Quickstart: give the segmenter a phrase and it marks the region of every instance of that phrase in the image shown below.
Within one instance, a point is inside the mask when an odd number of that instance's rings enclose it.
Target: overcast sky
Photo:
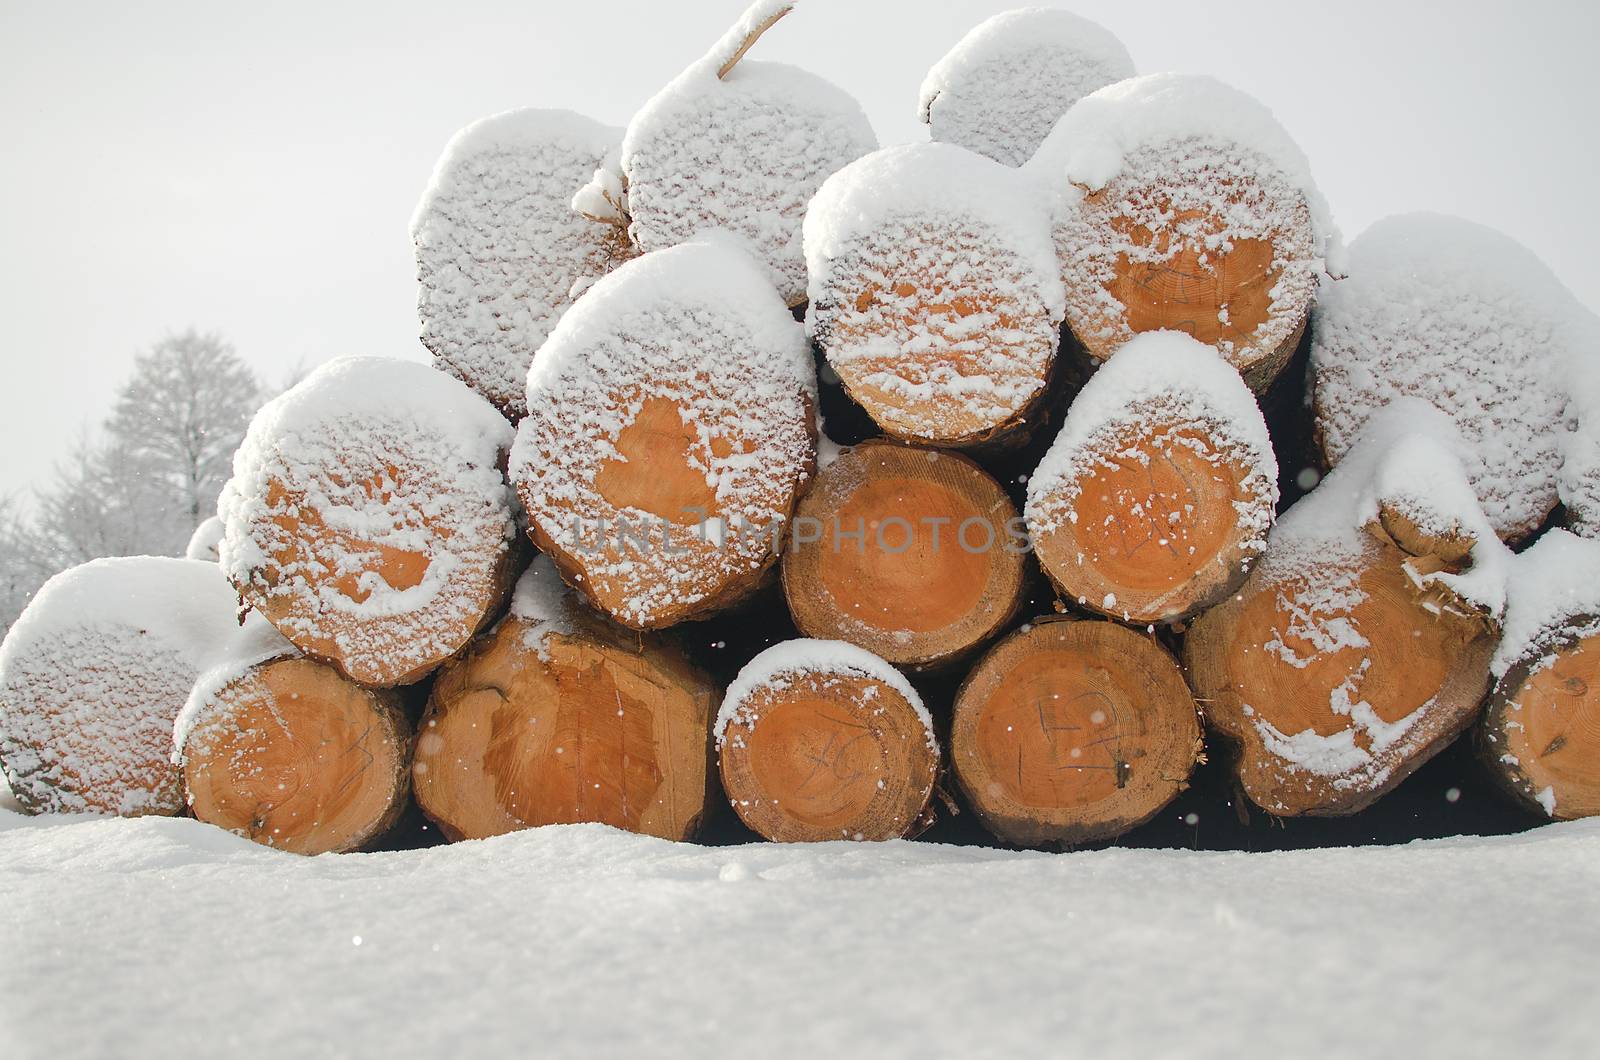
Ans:
[[[526,105],[572,108],[621,126],[640,103],[705,49],[740,11],[744,0],[646,0],[461,2],[73,4],[0,0],[0,305],[4,323],[0,403],[0,494],[38,485],[74,440],[101,420],[134,352],[185,326],[221,330],[269,380],[345,352],[420,357],[408,219],[441,148],[455,130],[479,116]],[[1450,211],[1499,228],[1533,248],[1590,307],[1600,309],[1594,193],[1600,79],[1594,70],[1600,15],[1588,0],[1499,3],[1348,2],[1329,3],[1086,0],[1060,5],[1101,22],[1125,41],[1140,71],[1209,72],[1265,100],[1302,145],[1347,237],[1387,213],[1419,209]],[[805,0],[752,54],[807,66],[856,94],[885,144],[924,139],[915,104],[923,72],[971,26],[1015,1]]]

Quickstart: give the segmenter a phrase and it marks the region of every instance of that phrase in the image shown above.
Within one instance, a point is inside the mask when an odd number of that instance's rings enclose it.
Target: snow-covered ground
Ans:
[[[1520,836],[1266,854],[1109,850],[1053,855],[908,843],[704,848],[672,844],[592,826],[552,827],[444,848],[306,859],[265,849],[188,819],[31,819],[0,810],[0,1055],[11,1056],[606,1056],[1018,1056],[1595,1055],[1600,973],[1600,820],[1551,826]]]

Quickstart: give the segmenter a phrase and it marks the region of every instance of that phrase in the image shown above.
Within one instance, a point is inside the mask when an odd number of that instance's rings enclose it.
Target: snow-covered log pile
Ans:
[[[1059,12],[1013,12],[972,31],[929,72],[920,107],[934,143],[879,148],[857,102],[810,72],[745,56],[796,4],[761,0],[619,130],[569,112],[523,109],[483,119],[451,139],[414,217],[422,340],[437,366],[373,357],[334,360],[264,408],[251,426],[214,520],[197,530],[188,560],[104,560],[62,574],[41,592],[0,648],[0,764],[27,811],[194,815],[265,844],[303,854],[486,837],[546,824],[596,822],[677,841],[887,839],[924,833],[1047,847],[1103,841],[1224,810],[1241,820],[1352,815],[1387,797],[1471,728],[1480,754],[1458,766],[1545,818],[1600,813],[1600,325],[1533,255],[1506,238],[1459,219],[1411,216],[1380,221],[1345,253],[1305,157],[1266,106],[1207,76],[1134,73],[1127,51],[1103,29]]]

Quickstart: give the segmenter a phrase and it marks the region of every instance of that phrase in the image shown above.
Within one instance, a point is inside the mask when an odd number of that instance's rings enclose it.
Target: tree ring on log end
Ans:
[[[917,828],[930,800],[938,768],[938,752],[919,712],[893,684],[853,671],[805,671],[758,686],[742,699],[720,735],[720,772],[727,795],[743,823],[770,841],[881,840],[903,837]]]
[[[223,686],[202,706],[184,737],[182,773],[187,800],[195,817],[271,847],[309,855],[353,850],[382,835],[394,823],[407,800],[411,733],[393,693],[364,688],[351,682],[329,666],[309,659],[292,658],[263,663]]]
[[[1183,789],[1202,748],[1198,711],[1175,660],[1151,638],[1110,622],[1052,617],[1038,620],[1002,641],[982,659],[957,694],[952,731],[952,764],[960,786],[987,827],[1003,840],[1020,845],[1073,844],[1114,837],[1150,819]]]
[[[691,838],[700,824],[707,797],[710,716],[716,701],[716,687],[663,644],[622,633],[594,618],[547,628],[513,615],[440,673],[419,731],[412,778],[419,806],[451,840],[482,838],[546,824],[595,822],[679,842]]]
[[[852,642],[897,665],[929,665],[955,658],[993,635],[1014,614],[1024,587],[1025,559],[1015,539],[1016,512],[1001,487],[976,465],[962,456],[874,440],[845,451],[821,473],[796,510],[795,528],[782,564],[785,593],[797,627],[806,636]]]

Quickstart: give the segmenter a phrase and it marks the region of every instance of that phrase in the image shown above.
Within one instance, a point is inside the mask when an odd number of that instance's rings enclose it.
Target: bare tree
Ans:
[[[38,589],[55,570],[53,557],[25,515],[24,505],[14,496],[0,497],[0,631],[8,629]]]
[[[0,498],[0,632],[8,628],[39,586],[55,572],[105,555],[182,555],[195,526],[214,513],[219,491],[230,475],[233,454],[264,394],[258,378],[220,336],[189,331],[166,338],[136,358],[134,373],[120,391],[113,414],[106,422],[103,443],[82,439],[58,470],[54,482],[37,493],[31,518],[15,498]]]
[[[136,359],[134,376],[121,392],[105,430],[129,469],[151,480],[149,485],[171,493],[183,540],[174,540],[163,551],[180,553],[189,533],[214,511],[218,493],[231,472],[231,457],[263,395],[259,380],[228,343],[214,333],[202,334],[192,330],[166,338]]]

